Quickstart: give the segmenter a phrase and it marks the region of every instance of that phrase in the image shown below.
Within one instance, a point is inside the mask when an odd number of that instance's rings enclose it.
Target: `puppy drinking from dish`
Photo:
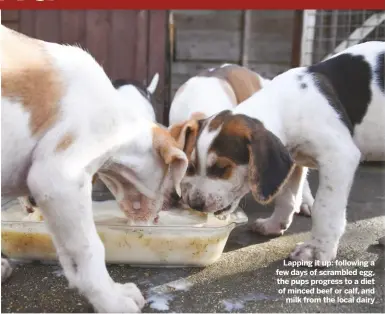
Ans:
[[[199,125],[199,119],[207,118],[224,110],[231,110],[258,91],[270,83],[270,80],[264,78],[255,72],[250,70],[245,67],[233,64],[223,64],[222,66],[205,70],[190,79],[178,89],[171,105],[169,117],[170,125],[169,129],[171,133],[177,141],[180,148],[183,148],[189,159],[192,155],[198,133]],[[307,169],[304,167],[303,171],[305,179],[302,201],[296,207],[296,212],[300,212],[310,217],[311,207],[314,201],[306,176]],[[240,199],[237,199],[228,210],[222,212],[218,217],[224,217],[238,206]],[[221,189],[221,181],[212,181],[213,186],[210,189]],[[200,204],[189,204],[196,206],[200,209]],[[267,105],[255,103],[254,106]],[[227,145],[231,146],[231,137]],[[178,199],[174,193],[172,199]],[[190,163],[190,171],[194,163]],[[226,182],[233,185],[235,182]],[[287,202],[292,201],[289,198]]]
[[[156,73],[147,87],[136,80],[122,79],[117,79],[112,81],[113,86],[114,86],[127,104],[130,105],[130,99],[133,93],[138,97],[141,96],[146,98],[149,102],[142,102],[140,106],[136,106],[135,109],[141,116],[153,122],[156,122],[154,107],[155,103],[154,95],[159,81],[159,74]],[[43,220],[42,215],[32,196],[26,197],[18,197],[19,201],[22,207],[30,214],[28,218],[35,220]],[[105,185],[101,181],[97,179],[97,175],[94,175],[92,181],[93,188],[105,189]],[[136,207],[139,205],[135,203]]]
[[[311,66],[292,69],[276,77],[267,85],[233,109],[226,110],[196,123],[194,132],[189,132],[184,142],[194,144],[189,147],[189,169],[181,184],[183,201],[193,208],[206,212],[220,212],[234,209],[232,205],[250,191],[258,202],[265,204],[275,199],[276,205],[273,214],[268,219],[258,219],[255,223],[254,230],[267,235],[280,235],[290,226],[294,212],[300,201],[305,180],[304,167],[318,168],[320,181],[312,209],[312,222],[311,239],[297,246],[291,255],[291,259],[330,261],[336,257],[339,242],[345,228],[346,206],[356,170],[361,160],[372,161],[385,161],[385,134],[383,130],[385,111],[384,66],[385,42],[367,42],[353,46],[326,60]]]
[[[148,102],[145,98],[134,93],[130,99],[132,106],[127,106],[101,67],[90,54],[77,47],[46,42],[31,38],[1,26],[2,140],[2,196],[17,197],[31,195],[42,212],[56,248],[58,257],[71,287],[77,288],[99,312],[139,312],[146,302],[134,283],[122,284],[114,282],[109,275],[105,263],[105,252],[103,244],[98,236],[92,214],[91,179],[96,172],[115,197],[121,209],[134,221],[153,220],[161,206],[165,178],[170,175],[176,191],[180,191],[180,182],[187,168],[187,158],[167,131],[137,114],[132,108]],[[9,275],[9,265],[2,258],[2,274]],[[134,201],[139,202],[141,209],[136,211],[132,205]]]

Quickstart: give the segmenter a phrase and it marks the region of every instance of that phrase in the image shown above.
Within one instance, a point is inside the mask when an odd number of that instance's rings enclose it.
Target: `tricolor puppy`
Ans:
[[[178,89],[171,105],[169,117],[170,125],[169,129],[171,134],[177,141],[179,147],[183,149],[189,159],[192,157],[192,152],[194,149],[200,123],[198,120],[207,118],[224,110],[231,110],[258,91],[270,83],[270,80],[265,79],[255,72],[250,70],[245,67],[233,64],[225,64],[217,68],[212,68],[203,71],[196,76],[191,78]],[[222,190],[222,185],[225,185],[224,191],[228,190],[227,186],[233,186],[235,189],[238,182],[237,176],[229,175],[221,180],[212,180],[208,181],[210,185],[205,187],[208,191]],[[307,179],[305,179],[305,185],[303,191],[303,198],[296,210],[310,216],[310,210],[314,200],[309,187]],[[237,207],[241,198],[236,198],[226,209],[220,212],[221,216],[231,212]],[[198,199],[188,199],[188,206],[202,211],[203,203]],[[231,146],[231,140],[229,137],[228,150],[234,150]],[[254,106],[269,105],[264,103],[255,103]],[[193,161],[189,170],[191,172],[194,165]],[[223,138],[224,144],[226,146],[226,138]],[[238,160],[233,160],[234,164]]]
[[[136,106],[135,109],[141,116],[149,120],[149,121],[156,122],[156,120],[154,108],[155,104],[155,100],[153,95],[157,87],[159,80],[159,75],[160,74],[156,73],[150,83],[148,87],[135,80],[119,79],[112,81],[113,86],[118,90],[119,94],[123,97],[123,101],[130,105],[130,99],[134,93],[136,96],[134,97],[140,97],[140,95],[148,100],[148,102],[142,102],[140,106]],[[35,201],[31,195],[27,197],[19,197],[19,202],[29,214],[38,211],[39,211]],[[136,210],[140,209],[140,202],[135,202],[133,205],[134,209]],[[93,186],[99,183],[97,180],[97,175],[94,175],[92,182]]]
[[[207,69],[202,71],[197,75],[191,78],[178,89],[171,104],[169,115],[169,122],[171,127],[177,124],[181,124],[195,117],[208,117],[217,113],[223,110],[235,108],[238,104],[250,97],[254,93],[269,83],[269,80],[263,78],[258,74],[244,67],[234,64],[224,64],[219,67]]]
[[[330,260],[335,258],[340,238],[344,232],[347,201],[356,170],[361,160],[374,161],[385,160],[385,134],[383,130],[385,113],[384,70],[385,42],[368,42],[351,47],[327,60],[311,66],[292,69],[276,77],[266,86],[232,110],[226,110],[206,119],[198,121],[195,129],[186,139],[187,144],[191,137],[197,137],[189,151],[190,164],[182,184],[182,199],[188,204],[205,212],[219,212],[230,209],[232,204],[251,191],[255,199],[262,204],[268,203],[275,198],[276,202],[275,210],[270,218],[256,220],[255,230],[265,234],[280,234],[289,227],[295,210],[301,199],[307,167],[318,168],[320,181],[312,211],[312,236],[310,240],[298,246],[290,256],[296,260]]]
[[[30,38],[1,26],[2,151],[1,180],[2,196],[17,197],[32,195],[42,212],[48,228],[51,232],[58,256],[71,287],[77,287],[98,312],[139,312],[146,302],[135,284],[116,284],[108,274],[105,264],[105,249],[96,231],[92,215],[91,178],[96,172],[111,191],[122,209],[136,220],[149,220],[161,207],[164,181],[169,173],[177,191],[187,168],[187,158],[166,130],[140,116],[132,108],[149,102],[138,93],[132,93],[129,106],[120,96],[103,70],[90,54],[77,47],[45,42]],[[135,211],[132,207],[132,199],[141,202],[141,211]],[[2,274],[9,274],[6,262],[2,260]]]

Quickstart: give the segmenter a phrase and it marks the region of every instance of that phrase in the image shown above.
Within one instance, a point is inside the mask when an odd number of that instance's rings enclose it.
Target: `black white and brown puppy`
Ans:
[[[224,64],[219,67],[208,69],[191,78],[178,89],[171,105],[169,117],[170,125],[169,130],[180,146],[184,150],[188,157],[190,156],[198,133],[198,120],[207,118],[224,110],[231,110],[271,82],[257,73],[245,67],[234,64]],[[307,179],[305,180],[302,199],[296,208],[296,212],[300,212],[310,217],[310,211],[314,201]],[[236,199],[229,210],[223,212],[217,217],[226,216],[226,212],[230,212],[238,206],[240,199]],[[202,204],[201,202],[194,203],[190,202],[190,206],[194,206],[199,210]],[[181,206],[184,202],[172,204],[175,206]],[[174,192],[174,200],[179,198]],[[227,144],[231,145],[231,138]],[[212,186],[214,189],[219,187]],[[266,105],[262,103],[257,105]],[[302,171],[306,172],[307,168]]]
[[[190,206],[205,212],[217,213],[233,210],[232,205],[250,191],[258,202],[265,204],[275,199],[276,205],[272,216],[266,219],[259,219],[255,222],[254,230],[266,235],[280,235],[290,226],[294,211],[300,200],[306,176],[303,167],[318,168],[320,180],[312,210],[312,232],[311,239],[296,247],[290,258],[297,260],[331,260],[336,256],[340,238],[344,232],[347,201],[356,170],[361,161],[385,161],[385,142],[384,121],[385,113],[384,64],[385,42],[366,42],[349,48],[327,60],[311,66],[292,69],[276,77],[266,86],[236,107],[197,121],[193,130],[185,133],[184,143],[195,143],[189,147],[190,164],[182,185],[182,199]]]

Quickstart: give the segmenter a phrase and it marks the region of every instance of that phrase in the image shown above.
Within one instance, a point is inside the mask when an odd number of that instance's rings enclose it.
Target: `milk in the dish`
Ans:
[[[206,214],[191,210],[173,209],[160,212],[158,222],[144,225],[127,225],[128,220],[115,201],[106,201],[102,202],[93,202],[93,211],[98,233],[105,247],[107,263],[121,263],[133,265],[172,266],[206,266],[219,259],[230,233],[237,223],[245,223],[248,219],[241,210],[240,216],[232,213],[227,220],[219,220],[212,214]],[[50,235],[42,218],[36,213],[28,214],[18,203],[2,213],[2,253],[12,258],[21,259],[56,260],[56,252]]]

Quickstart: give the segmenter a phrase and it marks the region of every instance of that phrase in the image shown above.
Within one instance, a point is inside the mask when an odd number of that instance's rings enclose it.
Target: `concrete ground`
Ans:
[[[358,172],[352,191],[348,208],[348,226],[339,248],[338,259],[373,261],[375,265],[366,269],[375,271],[375,285],[358,284],[360,288],[374,288],[370,297],[375,297],[373,304],[359,303],[347,304],[315,303],[287,303],[284,295],[277,293],[280,288],[290,285],[277,285],[276,269],[293,269],[282,266],[283,260],[294,247],[296,243],[308,238],[312,219],[296,216],[292,225],[285,235],[277,238],[269,238],[251,233],[246,226],[233,230],[222,257],[218,262],[205,268],[134,268],[126,266],[112,265],[108,267],[113,278],[119,282],[133,281],[140,287],[150,302],[142,312],[306,312],[333,312],[344,313],[348,312],[385,313],[385,276],[384,247],[378,244],[377,239],[385,235],[384,221],[385,217],[385,167],[381,165],[362,166]],[[11,278],[2,285],[1,303],[2,313],[11,312],[89,312],[93,309],[78,293],[67,288],[67,283],[58,265],[18,264]],[[272,208],[259,206],[249,198],[245,210],[248,214],[250,224],[255,218],[269,216]],[[347,277],[325,276],[304,276],[305,279],[323,278],[338,279]],[[312,191],[317,185],[317,173],[311,173]],[[353,287],[343,283],[336,288],[344,289]],[[331,285],[318,288],[336,287]]]

